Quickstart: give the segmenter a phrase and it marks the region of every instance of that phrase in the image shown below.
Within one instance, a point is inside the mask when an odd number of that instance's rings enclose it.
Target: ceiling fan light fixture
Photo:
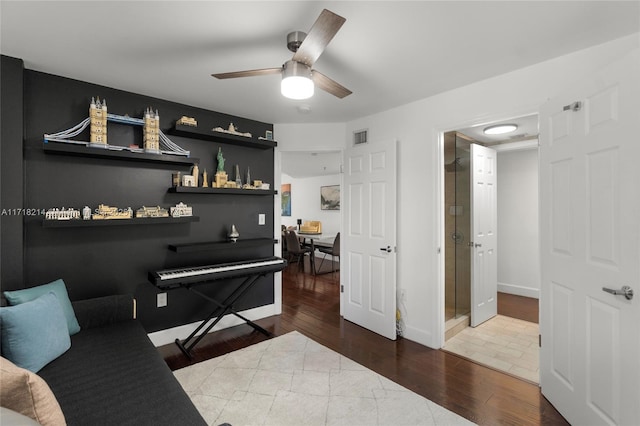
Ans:
[[[519,127],[514,124],[498,124],[500,125],[495,125],[487,127],[483,131],[484,134],[491,135],[499,135],[509,133],[514,131]]]
[[[281,88],[282,95],[288,98],[296,100],[309,99],[314,93],[314,84],[312,79],[310,67],[304,64],[290,60],[286,62],[283,66]]]

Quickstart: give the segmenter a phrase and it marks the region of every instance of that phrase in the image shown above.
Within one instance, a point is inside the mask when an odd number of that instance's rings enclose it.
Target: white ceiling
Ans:
[[[273,123],[318,122],[343,122],[374,113],[633,33],[639,30],[639,1],[468,1],[351,1],[329,2],[301,1],[228,1],[147,1],[129,2],[75,1],[2,1],[0,5],[1,25],[0,53],[24,59],[27,68],[69,77],[204,108]],[[308,31],[324,7],[346,18],[346,22],[313,67],[352,90],[353,94],[341,100],[321,91],[308,101],[294,101],[283,98],[279,92],[279,75],[218,81],[209,75],[213,73],[280,66],[292,56],[286,48],[286,33],[295,30]],[[310,106],[310,113],[299,113],[298,106]]]
[[[508,118],[498,121],[456,130],[478,142],[484,143],[490,146],[492,145],[532,139],[537,137],[539,132],[538,119],[538,115],[535,114],[527,116]],[[498,135],[490,135],[484,134],[484,128],[499,124],[515,124],[518,128],[514,131],[506,134]]]

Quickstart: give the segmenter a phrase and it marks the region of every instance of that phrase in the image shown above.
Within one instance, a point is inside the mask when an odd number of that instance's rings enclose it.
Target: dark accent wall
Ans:
[[[23,179],[23,66],[22,60],[1,55],[0,60],[0,198],[0,263],[0,285],[1,289],[12,288],[23,284],[23,224],[19,209],[24,206],[23,199],[24,188]]]
[[[69,228],[43,228],[43,216],[24,217],[25,278],[22,286],[29,287],[63,277],[72,300],[111,294],[132,293],[137,299],[139,317],[148,332],[185,324],[204,318],[212,308],[209,303],[183,288],[168,292],[168,307],[156,308],[156,296],[159,290],[146,280],[149,271],[178,267],[202,265],[272,256],[274,246],[244,247],[229,245],[229,249],[179,254],[167,249],[169,244],[225,240],[231,224],[235,224],[243,238],[273,238],[273,196],[168,193],[172,172],[188,173],[191,166],[48,154],[43,151],[43,134],[57,132],[72,127],[87,117],[91,96],[106,99],[109,113],[141,117],[147,107],[159,110],[161,129],[173,141],[199,159],[199,172],[208,171],[210,179],[215,174],[217,150],[221,146],[225,157],[225,168],[231,179],[236,163],[244,173],[250,166],[252,179],[273,183],[273,149],[262,150],[170,135],[170,130],[177,119],[184,115],[197,118],[199,129],[226,128],[232,121],[241,132],[251,132],[255,138],[274,128],[269,124],[39,72],[24,70],[25,131],[24,135],[25,205],[31,208],[72,207],[80,209],[86,205],[94,209],[101,203],[124,208],[159,205],[166,208],[182,201],[191,206],[200,220],[193,223]],[[109,122],[108,127],[108,143],[127,146],[132,143],[142,146],[142,131],[140,127]],[[273,303],[273,277],[269,276],[262,279],[237,309],[241,310]],[[223,297],[235,288],[236,280],[224,280],[200,286],[200,290],[215,298]],[[258,226],[258,213],[266,214],[266,225]],[[88,141],[88,130],[73,139]],[[20,287],[14,282],[6,288]],[[7,177],[3,168],[3,180]]]

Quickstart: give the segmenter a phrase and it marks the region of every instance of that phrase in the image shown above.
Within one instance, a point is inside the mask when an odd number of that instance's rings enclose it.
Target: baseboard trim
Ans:
[[[150,333],[147,335],[156,347],[172,343],[177,339],[183,339],[187,337],[200,325],[201,321],[196,322]],[[271,304],[239,312],[239,314],[253,321],[271,316],[277,314],[275,304]],[[210,332],[216,331],[242,324],[245,322],[233,315],[225,315],[220,321]]]
[[[414,342],[424,345],[433,349],[436,349],[440,346],[433,342],[432,335],[428,331],[419,329],[415,327],[405,324],[404,333],[403,337]]]
[[[539,299],[539,293],[540,293],[539,289],[531,288],[512,284],[502,283],[498,282],[498,292],[533,298]]]

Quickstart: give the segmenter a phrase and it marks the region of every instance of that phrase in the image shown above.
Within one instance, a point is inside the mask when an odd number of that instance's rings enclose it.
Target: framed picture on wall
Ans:
[[[334,185],[330,186],[321,186],[321,210],[340,210],[340,185]]]
[[[291,216],[291,184],[281,184],[281,216]]]

